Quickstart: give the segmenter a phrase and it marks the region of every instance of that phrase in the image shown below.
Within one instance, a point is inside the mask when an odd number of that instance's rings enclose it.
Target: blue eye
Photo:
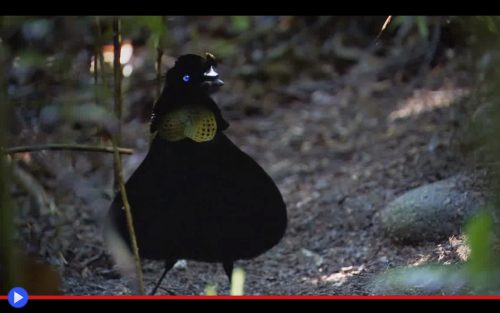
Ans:
[[[184,82],[188,82],[190,80],[190,76],[188,75],[184,75],[186,76],[182,76],[184,77],[182,78]]]

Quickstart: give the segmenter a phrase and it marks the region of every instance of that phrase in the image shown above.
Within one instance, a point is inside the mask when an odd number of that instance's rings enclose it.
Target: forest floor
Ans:
[[[259,162],[272,176],[281,190],[288,207],[289,225],[285,237],[276,247],[256,259],[236,262],[246,272],[245,295],[364,295],[372,293],[371,282],[375,275],[394,267],[437,262],[447,264],[460,262],[460,233],[441,242],[410,245],[395,244],[385,237],[379,221],[379,211],[397,196],[412,188],[468,171],[458,149],[462,107],[456,104],[467,93],[459,80],[465,76],[450,65],[426,73],[418,83],[371,82],[367,80],[349,79],[353,72],[347,73],[342,87],[334,89],[329,81],[297,81],[280,91],[279,103],[272,112],[263,116],[240,117],[227,113],[231,126],[227,133],[234,142]],[[92,218],[81,222],[75,230],[82,250],[63,267],[64,294],[123,294],[129,292],[119,274],[113,269],[109,256],[104,253],[97,222]],[[188,261],[186,266],[177,267],[169,272],[162,286],[180,295],[195,295],[203,293],[208,284],[217,284],[219,294],[228,294],[228,283],[221,265]],[[147,289],[152,287],[162,271],[162,262],[146,261],[143,266]],[[128,174],[136,167],[147,150],[143,144],[142,153],[126,162]],[[227,90],[214,97],[224,108],[224,97],[232,91]],[[143,129],[138,133],[147,135],[147,123],[136,123],[134,129]],[[95,216],[94,208],[84,205],[80,210],[89,210],[88,216]]]
[[[286,234],[278,245],[256,259],[235,263],[246,272],[245,295],[365,295],[374,293],[370,283],[375,276],[390,268],[436,262],[447,264],[459,262],[462,242],[458,233],[446,240],[412,245],[396,244],[384,236],[378,213],[394,198],[412,188],[463,173],[470,174],[460,152],[460,135],[464,128],[462,121],[464,110],[461,100],[467,93],[467,73],[458,69],[452,62],[425,72],[415,79],[406,82],[396,79],[377,81],[363,71],[361,63],[333,81],[299,78],[273,93],[274,108],[261,114],[247,116],[227,109],[227,98],[236,103],[242,95],[232,90],[230,80],[215,97],[231,126],[226,133],[240,148],[256,159],[275,180],[287,204],[289,224]],[[106,212],[112,196],[110,185],[112,161],[109,155],[65,152],[45,152],[39,154],[48,167],[58,168],[42,182],[45,187],[58,192],[54,199],[60,214],[58,219],[45,210],[33,215],[34,208],[22,224],[31,226],[23,228],[22,236],[28,248],[58,268],[62,278],[63,294],[125,294],[129,291],[104,249],[100,233],[100,221]],[[208,284],[217,284],[219,294],[228,294],[228,282],[221,265],[187,261],[187,266],[176,267],[169,272],[162,286],[180,295],[201,295]],[[136,154],[125,158],[125,171],[129,176],[148,151],[148,124],[135,119],[123,126],[124,144],[136,149]],[[150,290],[162,271],[162,262],[144,261],[145,286]],[[23,196],[18,194],[16,199],[23,205]]]

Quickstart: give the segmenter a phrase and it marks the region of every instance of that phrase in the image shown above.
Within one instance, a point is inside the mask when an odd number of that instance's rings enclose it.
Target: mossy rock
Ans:
[[[381,219],[383,228],[387,236],[397,242],[412,243],[427,241],[439,241],[459,232],[465,218],[471,214],[479,205],[479,201],[473,198],[473,194],[465,189],[463,185],[465,178],[460,175],[413,189],[400,196],[387,205],[381,212]]]

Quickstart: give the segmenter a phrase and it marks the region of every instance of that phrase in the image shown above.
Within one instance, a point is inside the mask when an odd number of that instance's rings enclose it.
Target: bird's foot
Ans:
[[[174,296],[177,295],[176,293],[168,289],[160,287],[161,288],[157,288],[153,289],[149,295],[152,296],[156,294],[157,289],[162,289],[160,290],[167,294],[170,295]]]

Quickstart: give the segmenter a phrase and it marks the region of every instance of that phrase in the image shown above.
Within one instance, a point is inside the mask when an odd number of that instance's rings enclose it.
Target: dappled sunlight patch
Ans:
[[[392,121],[407,117],[424,113],[435,109],[449,106],[454,102],[459,100],[470,93],[470,90],[463,88],[445,88],[447,89],[435,90],[426,90],[424,89],[414,90],[412,96],[406,99],[398,105],[398,108],[390,113],[388,119]]]
[[[344,284],[347,280],[348,278],[359,274],[365,269],[365,265],[361,265],[359,266],[354,266],[342,267],[340,271],[329,275],[324,275],[320,277],[321,281],[333,283],[336,286],[340,286]]]
[[[461,261],[467,261],[470,255],[470,248],[467,242],[466,243],[466,239],[465,235],[458,237],[453,236],[449,238],[449,240],[450,244],[455,251],[456,254],[460,260]]]
[[[428,253],[423,253],[419,254],[414,258],[408,261],[407,264],[408,267],[417,267],[425,265],[434,264],[450,265],[462,262],[467,261],[470,253],[470,249],[468,246],[464,235],[459,236],[453,236],[449,237],[447,241],[437,244],[433,247],[432,251],[429,250]]]
[[[468,260],[470,253],[470,248],[468,245],[465,234],[460,236],[452,236],[448,238],[448,242],[440,244],[436,247],[435,252],[437,255],[437,261],[446,265],[453,264],[459,262],[464,262]]]
[[[309,278],[309,282],[314,284],[323,283],[331,283],[334,287],[339,287],[346,283],[349,278],[359,274],[366,268],[363,264],[359,266],[352,266],[342,267],[340,271],[330,274],[323,275],[318,278],[310,279]]]
[[[420,266],[426,264],[431,258],[432,257],[428,254],[419,254],[418,258],[414,261],[411,261],[409,264],[409,266]]]

